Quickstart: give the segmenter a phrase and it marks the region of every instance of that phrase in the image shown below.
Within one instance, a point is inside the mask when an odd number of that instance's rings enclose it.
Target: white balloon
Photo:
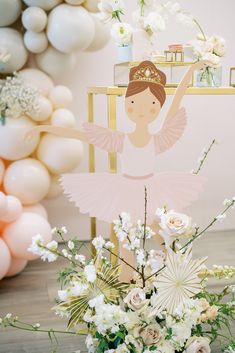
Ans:
[[[37,32],[30,31],[26,31],[24,35],[24,42],[27,49],[31,52],[36,54],[38,53],[42,53],[47,48],[48,44],[47,36],[46,36],[45,32],[35,33]]]
[[[24,206],[23,208],[23,212],[35,213],[39,215],[45,219],[47,220],[48,218],[48,214],[46,209],[42,204],[38,203],[33,205],[28,206]]]
[[[2,183],[5,170],[5,166],[3,161],[0,159],[0,186],[1,184]]]
[[[7,51],[10,55],[9,59],[6,63],[0,62],[0,73],[7,74],[17,71],[23,67],[27,61],[28,55],[26,48],[25,48],[22,35],[16,30],[15,29],[4,27],[6,28],[0,28],[0,48],[2,48]]]
[[[64,108],[70,104],[71,104],[73,98],[71,90],[67,87],[65,86],[60,85],[56,86],[50,91],[49,98],[51,101],[55,109],[56,108]]]
[[[62,2],[62,0],[23,0],[25,4],[27,4],[29,6],[34,6],[39,7],[47,11],[52,9],[52,8],[56,6]]]
[[[110,26],[106,24],[103,23],[99,18],[98,14],[91,14],[91,16],[94,22],[95,28],[95,32],[94,39],[86,50],[87,51],[94,51],[102,49],[108,42],[110,38]]]
[[[20,78],[26,83],[31,86],[35,87],[39,89],[42,95],[47,96],[53,87],[54,86],[53,82],[50,77],[43,72],[37,69],[29,68],[28,68],[21,70],[19,73]]]
[[[98,5],[98,4],[100,0],[86,0],[83,4],[84,7],[90,12],[99,12]]]
[[[65,0],[65,2],[71,5],[80,5],[86,0]]]
[[[36,148],[38,144],[39,140],[39,135],[34,137],[29,141],[25,141],[25,134],[30,130],[36,125],[32,120],[24,116],[16,119],[10,118],[6,119],[6,123],[4,126],[0,123],[0,157],[11,161],[21,159],[26,157],[30,155]]]
[[[49,171],[53,174],[59,174],[67,172],[72,170],[76,168],[79,164],[81,160],[83,152],[83,145],[80,141],[73,139],[68,139],[62,138],[49,134],[45,134],[42,138],[37,151],[37,156],[40,161],[45,164]]]
[[[47,15],[45,11],[39,7],[29,7],[23,12],[22,17],[22,21],[23,25],[27,30],[36,32],[40,32],[44,30],[46,26],[47,22]]]
[[[7,206],[5,212],[2,216],[1,219],[1,221],[9,223],[14,221],[21,216],[22,212],[22,205],[19,199],[14,196],[10,195],[8,195],[6,196]]]
[[[56,78],[66,73],[66,74],[72,71],[75,66],[77,59],[76,60],[76,55],[73,53],[69,54],[65,54],[59,51],[52,47],[48,47],[43,53],[39,54],[36,55],[36,62],[39,68],[54,78]]]
[[[70,53],[77,50],[83,50],[87,48],[91,43],[94,37],[95,31],[95,27],[90,15],[84,8],[80,6],[76,7],[65,4],[62,4],[57,7],[51,11],[48,18],[47,35],[50,42],[55,48],[62,52],[66,53]]]
[[[57,176],[51,176],[51,182],[49,191],[47,195],[46,196],[47,199],[51,199],[56,197],[63,193],[63,190],[61,185],[59,181],[59,177]]]
[[[51,104],[50,100],[43,96],[40,96],[38,102],[38,111],[32,114],[31,112],[30,116],[31,118],[36,121],[44,121],[48,119],[51,115],[53,110],[52,104]]]
[[[4,26],[8,26],[12,24],[17,20],[20,15],[22,7],[21,0],[1,0],[0,3],[0,27]]]
[[[29,205],[34,204],[42,200],[47,194],[49,190],[50,184],[50,177],[48,172],[44,165],[35,159],[27,158],[12,163],[7,169],[5,173],[4,180],[4,187],[7,193],[15,196],[21,201],[23,205]]]
[[[51,117],[51,125],[65,127],[70,128],[74,128],[76,125],[76,120],[73,114],[70,110],[61,108],[54,111]]]

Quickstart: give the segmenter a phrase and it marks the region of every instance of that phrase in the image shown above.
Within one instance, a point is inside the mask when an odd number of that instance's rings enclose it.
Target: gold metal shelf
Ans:
[[[235,95],[235,87],[206,87],[200,88],[202,87],[189,87],[186,92],[186,95]],[[107,87],[103,86],[99,86],[95,87],[89,87],[87,92],[89,93],[87,94],[99,94],[108,95],[121,96],[125,95],[126,89],[126,87],[108,86]],[[168,95],[172,95],[175,93],[176,89],[175,87],[167,87],[165,88],[167,96]]]

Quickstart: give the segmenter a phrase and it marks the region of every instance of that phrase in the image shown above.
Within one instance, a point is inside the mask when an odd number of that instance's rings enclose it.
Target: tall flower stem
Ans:
[[[198,168],[197,167],[196,171],[193,171],[193,175],[194,174],[198,175],[201,170],[212,148],[216,143],[216,141],[214,138],[211,143],[207,149],[203,152],[203,157],[200,161]]]
[[[198,21],[194,18],[193,17],[193,21],[198,28],[202,35],[204,40],[206,41],[207,39],[205,33],[202,28]]]
[[[144,189],[145,194],[145,198],[144,213],[144,227],[143,244],[143,250],[145,253],[146,238],[146,234],[147,218],[147,190],[146,185]],[[143,289],[145,286],[145,272],[144,274],[145,265],[142,265],[142,269],[141,271],[142,275]]]

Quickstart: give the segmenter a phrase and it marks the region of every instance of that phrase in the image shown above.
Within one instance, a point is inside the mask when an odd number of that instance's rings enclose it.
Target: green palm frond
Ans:
[[[119,278],[121,270],[121,266],[119,265],[114,266],[109,263],[102,262],[100,266],[97,271],[97,278],[95,282],[90,284],[84,295],[77,297],[70,297],[66,302],[62,302],[53,309],[66,311],[69,315],[70,319],[69,318],[68,328],[74,327],[78,323],[83,321],[84,314],[85,314],[89,307],[89,301],[99,295],[103,294],[106,302],[113,303],[117,303],[117,302],[121,295],[125,294],[129,287],[129,285],[125,283],[119,281]]]

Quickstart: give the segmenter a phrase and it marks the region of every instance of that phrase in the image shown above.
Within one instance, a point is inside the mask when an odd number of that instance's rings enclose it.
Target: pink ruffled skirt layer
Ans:
[[[61,181],[64,191],[80,210],[80,212],[110,223],[117,218],[121,212],[128,212],[131,216],[132,222],[144,219],[144,205],[145,185],[147,189],[147,216],[148,224],[152,224],[156,218],[155,213],[157,208],[166,205],[168,209],[173,209],[179,211],[190,204],[197,199],[203,188],[204,178],[199,176],[187,173],[170,173],[152,174],[151,176],[140,178],[134,178],[119,174],[101,173],[84,173],[79,174],[66,174],[61,177]]]

